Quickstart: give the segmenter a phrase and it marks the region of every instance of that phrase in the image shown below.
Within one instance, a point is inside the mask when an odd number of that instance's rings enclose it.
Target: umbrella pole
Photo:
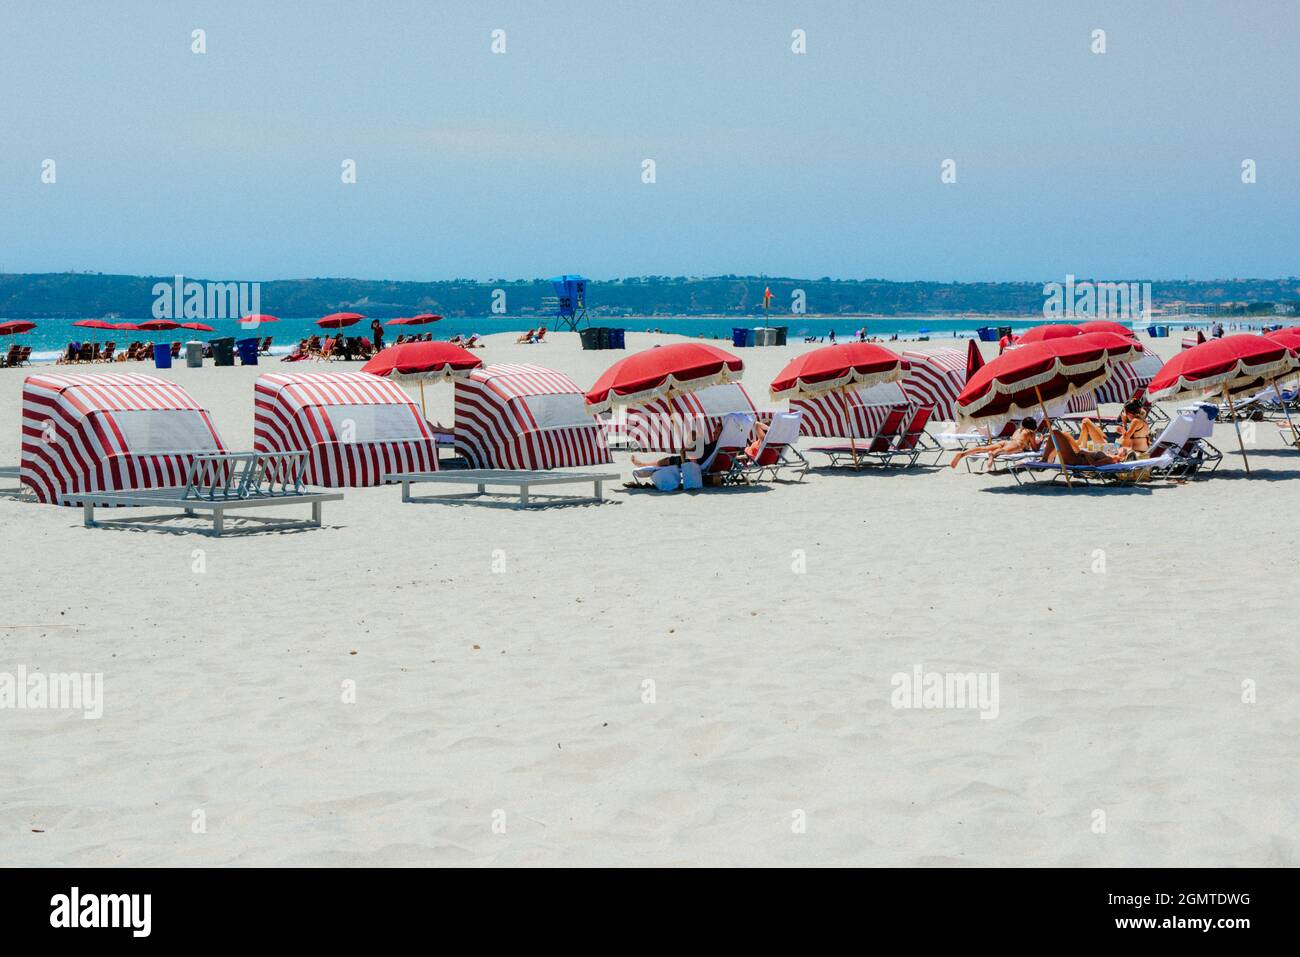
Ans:
[[[1048,436],[1052,443],[1057,455],[1058,463],[1068,486],[1072,488],[1072,480],[1051,426],[1051,421],[1046,409],[1039,386],[1035,386],[1035,391],[1045,424],[1048,431]]]
[[[1223,393],[1228,405],[1230,413],[1232,416],[1239,444],[1239,448],[1243,457],[1243,461],[1247,474],[1250,475],[1250,469],[1240,430],[1240,426],[1226,381],[1223,386]]]
[[[1293,435],[1293,446],[1300,447],[1300,436],[1294,423],[1290,416],[1288,407],[1276,379],[1270,380],[1277,395],[1288,423]]]
[[[418,380],[420,394],[422,415],[427,421],[427,413],[425,403],[425,398],[424,383],[423,379]]]
[[[842,399],[844,403],[846,420],[848,420],[850,435],[850,446],[854,470],[858,470],[860,466],[856,446],[856,419],[852,414],[848,402],[848,386],[846,385],[841,391]]]

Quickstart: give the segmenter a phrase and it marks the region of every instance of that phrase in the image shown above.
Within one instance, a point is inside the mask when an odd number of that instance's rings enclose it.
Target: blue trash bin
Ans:
[[[737,328],[733,327],[732,332],[732,342],[734,347],[744,347],[748,344],[747,339],[750,334],[750,330],[743,328]]]
[[[153,348],[154,355],[155,367],[159,369],[166,369],[171,368],[172,363],[171,348],[170,344],[160,343],[156,343]]]
[[[258,365],[258,352],[259,340],[256,338],[245,338],[237,341],[236,346],[241,365]]]
[[[976,331],[980,341],[991,342],[997,342],[999,338],[998,332],[994,327],[978,327]]]
[[[625,349],[625,330],[621,328],[609,328],[609,349]]]

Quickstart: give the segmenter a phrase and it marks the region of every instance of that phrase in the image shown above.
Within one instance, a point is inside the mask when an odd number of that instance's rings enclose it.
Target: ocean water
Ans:
[[[869,335],[886,338],[896,335],[904,341],[924,337],[945,338],[974,336],[977,326],[1009,326],[1020,330],[1042,323],[1039,317],[1008,318],[907,316],[891,317],[835,317],[773,316],[765,321],[760,317],[680,317],[590,318],[592,326],[609,326],[637,332],[658,331],[730,341],[735,327],[786,326],[792,342],[807,336],[826,337],[833,331],[838,338],[854,337],[864,327]],[[120,348],[134,339],[162,342],[193,338],[203,340],[224,335],[237,338],[273,336],[273,354],[285,354],[299,340],[313,334],[329,334],[315,325],[317,317],[283,318],[278,322],[247,331],[235,320],[214,320],[207,323],[218,331],[211,333],[194,333],[186,330],[164,333],[119,332],[74,327],[75,318],[37,320],[36,330],[0,342],[5,348],[14,342],[32,346],[34,361],[52,361],[60,356],[70,341],[116,342]],[[451,317],[420,327],[385,326],[385,341],[391,344],[400,333],[432,333],[437,340],[459,335],[521,332],[544,321],[553,332],[556,323],[537,317],[484,316],[480,317]],[[369,320],[348,328],[350,334],[370,337]],[[112,321],[139,322],[148,318],[122,318]]]

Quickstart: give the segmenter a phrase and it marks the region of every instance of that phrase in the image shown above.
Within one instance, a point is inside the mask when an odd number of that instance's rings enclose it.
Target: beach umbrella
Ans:
[[[1300,359],[1300,328],[1294,328],[1287,330],[1276,330],[1265,334],[1266,338],[1284,345],[1289,349]],[[1300,432],[1290,417],[1288,405],[1281,391],[1278,378],[1273,378],[1271,382],[1293,435],[1293,444],[1300,448]]]
[[[203,332],[212,332],[216,331],[212,326],[197,322],[179,323],[178,328]]]
[[[1051,436],[1051,423],[1046,403],[1067,399],[1074,394],[1097,387],[1108,378],[1111,363],[1105,343],[1099,344],[1082,335],[1029,343],[1008,351],[983,366],[969,381],[957,400],[959,426],[983,419],[1019,417],[1036,411],[1040,412]],[[1057,456],[1068,485],[1070,478],[1058,447]]]
[[[32,330],[36,328],[36,323],[25,320],[12,320],[4,323],[0,323],[0,339],[5,339],[9,336],[24,333]],[[7,353],[7,350],[0,346],[0,352]]]
[[[1132,338],[1136,336],[1132,329],[1117,322],[1106,320],[1093,320],[1078,324],[1077,328],[1085,334],[1101,332],[1107,332]]]
[[[483,365],[481,359],[459,346],[443,342],[415,342],[395,345],[383,349],[361,367],[362,372],[399,381],[415,381],[419,383],[422,413],[427,418],[425,407],[424,382],[430,380],[448,380],[459,377],[467,377],[472,370]]]
[[[320,328],[337,329],[353,325],[366,317],[362,314],[343,312],[328,315],[316,321],[316,323]]]
[[[1104,349],[1112,363],[1133,361],[1145,352],[1145,348],[1133,338],[1110,332],[1101,331],[1083,334],[1075,338]]]
[[[135,325],[136,329],[144,331],[170,331],[181,327],[180,324],[171,320],[159,319],[153,319]]]
[[[72,324],[75,327],[89,328],[103,330],[117,328],[114,324],[104,320],[94,319],[78,320]]]
[[[108,324],[108,328],[110,328],[121,331],[140,331],[140,326],[136,324],[128,322],[124,322],[120,323],[116,323]]]
[[[280,321],[277,317],[267,314],[251,314],[241,318],[239,321],[242,323],[252,323],[256,324],[273,323]]]
[[[641,404],[674,392],[689,393],[709,386],[738,380],[742,377],[744,365],[741,359],[719,348],[700,342],[689,342],[657,347],[628,356],[609,367],[585,395],[588,411],[593,414],[604,412],[617,405]]]
[[[1018,345],[1074,337],[1084,334],[1080,327],[1070,324],[1046,324],[1033,327],[1018,335],[1015,340]]]
[[[972,376],[984,366],[985,362],[976,339],[971,339],[968,343],[966,370],[966,381],[968,382]]]
[[[1185,349],[1165,363],[1160,372],[1150,383],[1149,392],[1153,399],[1222,393],[1231,412],[1246,470],[1249,475],[1250,469],[1232,400],[1232,393],[1255,383],[1284,376],[1297,368],[1297,357],[1286,345],[1263,336],[1239,334],[1209,340]]]
[[[840,395],[846,410],[846,420],[853,421],[848,412],[848,392],[903,379],[909,367],[908,361],[885,347],[865,342],[850,342],[816,349],[798,356],[789,362],[770,384],[770,396],[773,400],[784,398],[810,398],[834,392]],[[854,468],[858,467],[855,436],[849,436]]]
[[[389,320],[385,325],[397,325],[410,326],[421,325],[439,321],[443,318],[441,315],[431,314],[421,314],[416,316],[406,317],[400,317]]]

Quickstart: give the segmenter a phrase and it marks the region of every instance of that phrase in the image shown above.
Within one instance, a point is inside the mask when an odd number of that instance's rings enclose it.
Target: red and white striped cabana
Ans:
[[[956,418],[955,400],[965,386],[968,355],[966,350],[941,349],[931,353],[915,351],[904,351],[901,356],[911,364],[908,375],[901,383],[902,388],[912,406],[933,405],[933,418],[942,421],[950,421]]]
[[[307,481],[314,485],[330,487],[379,485],[385,472],[437,470],[437,455],[433,431],[403,390],[392,381],[362,372],[328,372],[320,373],[273,373],[260,375],[255,384],[254,449],[259,452],[308,451]]]
[[[903,381],[895,381],[855,390],[830,392],[821,395],[788,399],[790,412],[801,411],[800,435],[808,437],[872,438],[884,422],[891,408],[910,405],[910,400],[903,390]]]
[[[739,412],[761,417],[742,384],[738,382],[728,382],[705,387],[689,393],[674,392],[640,405],[627,407],[624,427],[628,437],[642,450],[674,452],[692,444],[697,436],[705,440],[720,429],[723,418],[729,414]]]
[[[184,486],[193,454],[226,451],[208,412],[180,386],[145,374],[39,374],[26,377],[23,389],[21,481],[33,489],[39,502],[58,503],[60,493],[83,491],[101,492]]]
[[[583,393],[573,381],[559,372],[530,364],[495,364],[473,370],[468,377],[455,379],[455,438],[457,451],[466,458],[471,468],[525,469],[529,470],[609,464],[613,461],[607,447],[604,428],[587,410]]]
[[[1132,362],[1117,362],[1112,368],[1110,377],[1094,391],[1075,394],[1069,401],[1069,411],[1073,413],[1086,413],[1096,411],[1100,404],[1109,403],[1124,404],[1144,391],[1163,366],[1162,359],[1148,351]]]

